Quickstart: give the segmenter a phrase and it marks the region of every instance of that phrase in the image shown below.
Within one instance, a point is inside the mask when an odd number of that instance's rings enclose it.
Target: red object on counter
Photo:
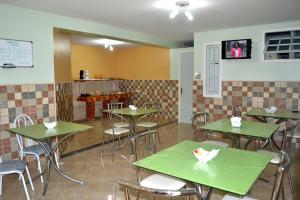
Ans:
[[[112,94],[102,95],[98,95],[83,97],[78,97],[77,100],[86,102],[86,116],[87,120],[95,120],[95,102],[98,101],[102,101],[103,103],[103,109],[108,109],[108,103],[109,103],[113,100],[117,100],[118,102],[122,102],[124,103],[124,107],[127,107],[128,105],[129,100],[131,96],[131,94],[129,93],[122,93],[120,94]]]

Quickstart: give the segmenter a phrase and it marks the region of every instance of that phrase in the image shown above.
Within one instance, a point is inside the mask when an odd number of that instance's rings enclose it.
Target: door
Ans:
[[[179,110],[179,122],[190,123],[191,123],[192,109],[192,90],[193,84],[194,64],[194,52],[192,51],[183,51],[185,52],[180,52],[179,56],[180,63],[179,61],[180,71],[180,81]]]
[[[205,95],[208,96],[220,96],[221,87],[220,74],[220,46],[219,44],[216,44],[212,45],[207,45],[206,48],[206,58],[205,77]]]

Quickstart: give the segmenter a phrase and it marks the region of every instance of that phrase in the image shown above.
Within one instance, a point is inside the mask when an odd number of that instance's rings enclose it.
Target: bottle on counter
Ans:
[[[80,80],[84,79],[84,72],[85,74],[84,70],[80,70]]]
[[[90,79],[89,72],[89,70],[85,70],[85,78],[86,80]]]

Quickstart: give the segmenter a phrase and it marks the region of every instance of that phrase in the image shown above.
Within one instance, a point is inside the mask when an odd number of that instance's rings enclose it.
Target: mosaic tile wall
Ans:
[[[16,116],[23,113],[27,114],[33,119],[35,123],[40,123],[44,121],[46,122],[55,120],[55,107],[54,84],[26,84],[24,85],[0,85],[0,154],[6,159],[14,158],[18,157],[18,146],[17,141],[15,135],[6,130],[13,127],[13,122]]]
[[[58,120],[69,121],[73,121],[73,93],[72,88],[73,90],[72,83],[70,82],[66,83],[57,83],[55,84],[56,90],[56,98],[57,114],[57,118]]]
[[[202,80],[198,80],[193,82],[193,111],[205,111],[210,113],[210,120],[216,120],[227,117],[232,115],[232,107],[235,105],[242,105],[242,111],[245,112],[250,111],[253,107],[260,108],[267,108],[273,106],[280,108],[278,109],[296,110],[300,111],[300,82],[291,82],[277,81],[273,82],[245,81],[222,81],[222,97],[218,98],[211,98],[203,96],[203,84]],[[298,131],[300,131],[300,123],[298,123]]]
[[[244,112],[251,110],[251,108],[255,107],[260,108],[266,108],[271,106],[275,106],[281,109],[296,110],[300,110],[300,101],[299,97],[300,93],[300,82],[280,82],[236,81],[224,81],[222,84],[222,98],[213,98],[203,97],[203,84],[201,80],[193,82],[193,111],[206,111],[213,114],[212,116],[214,120],[227,116],[232,114],[232,106],[239,104],[241,105]]]
[[[163,115],[166,120],[177,121],[178,119],[178,80],[124,80],[120,82],[120,87],[121,91],[128,92],[135,92],[135,96],[137,100],[136,104],[139,107],[143,106],[143,102],[162,102]]]

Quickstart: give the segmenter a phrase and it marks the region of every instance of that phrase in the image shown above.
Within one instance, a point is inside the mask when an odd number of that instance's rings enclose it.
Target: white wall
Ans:
[[[243,39],[252,38],[252,60],[222,60],[222,80],[246,80],[269,81],[275,80],[278,81],[300,81],[300,60],[297,62],[269,62],[263,61],[263,47],[264,43],[263,38],[263,32],[270,30],[288,28],[300,28],[300,21],[293,21],[291,22],[261,25],[218,30],[205,32],[199,32],[194,34],[194,43],[195,47],[194,60],[194,71],[203,73],[204,64],[204,44],[208,43],[221,42],[222,40]]]

